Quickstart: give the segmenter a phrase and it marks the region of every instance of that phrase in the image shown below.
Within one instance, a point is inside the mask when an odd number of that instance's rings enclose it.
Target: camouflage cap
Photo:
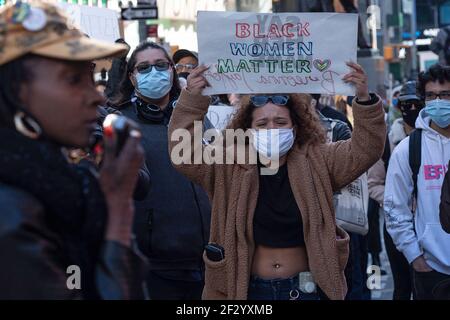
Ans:
[[[125,45],[114,43],[108,43],[90,38],[84,35],[81,31],[70,25],[67,18],[58,8],[51,4],[41,1],[31,1],[26,3],[19,1],[13,4],[9,4],[0,9],[0,66],[29,53],[52,58],[75,61],[88,61],[120,55],[126,52],[127,48]]]

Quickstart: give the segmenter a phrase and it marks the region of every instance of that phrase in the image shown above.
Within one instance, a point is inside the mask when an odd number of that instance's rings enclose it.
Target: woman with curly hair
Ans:
[[[348,256],[349,235],[336,225],[333,203],[333,192],[339,190],[358,177],[380,158],[383,151],[385,132],[384,116],[380,98],[374,94],[369,94],[366,74],[358,64],[348,63],[352,71],[342,79],[356,87],[357,97],[353,105],[355,116],[355,127],[352,139],[330,144],[326,143],[323,129],[315,112],[310,106],[310,97],[304,94],[268,94],[243,97],[242,106],[230,125],[230,129],[250,130],[252,139],[247,143],[248,149],[258,151],[258,163],[206,164],[193,164],[176,160],[174,156],[179,148],[176,138],[181,129],[189,130],[192,137],[195,121],[201,121],[208,110],[209,98],[200,94],[208,84],[202,74],[207,68],[199,67],[190,74],[187,85],[176,106],[169,128],[172,161],[179,171],[192,180],[202,185],[209,195],[212,205],[210,243],[206,248],[204,256],[206,271],[203,298],[208,299],[304,300],[333,299],[344,299],[347,289],[344,272]],[[205,152],[211,147],[194,142],[190,156]],[[275,163],[279,167],[271,175],[263,174],[265,167],[271,167]]]

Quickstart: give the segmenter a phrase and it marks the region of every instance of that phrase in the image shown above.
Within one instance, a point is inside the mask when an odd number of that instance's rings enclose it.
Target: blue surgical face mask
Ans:
[[[450,100],[434,99],[436,100],[427,101],[425,109],[426,112],[434,123],[441,128],[447,128],[450,124]]]
[[[256,150],[262,155],[267,158],[271,160],[279,160],[279,158],[287,154],[294,144],[295,138],[294,132],[292,128],[287,129],[283,128],[284,129],[267,129],[253,130],[253,145]]]
[[[398,105],[398,100],[399,102],[398,98],[393,98],[392,103],[394,107],[397,107]]]
[[[170,70],[160,71],[156,70],[153,66],[152,71],[144,74],[137,73],[136,77],[137,83],[136,92],[145,97],[152,99],[160,99],[169,93],[171,89],[172,85],[171,73]]]

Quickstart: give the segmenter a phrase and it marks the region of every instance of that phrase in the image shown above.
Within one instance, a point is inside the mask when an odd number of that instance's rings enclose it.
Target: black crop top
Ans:
[[[301,215],[290,186],[288,175],[287,165],[283,165],[275,175],[259,175],[259,193],[253,221],[254,239],[256,245],[262,245],[275,248],[288,248],[301,246],[305,245],[304,239],[303,226]]]

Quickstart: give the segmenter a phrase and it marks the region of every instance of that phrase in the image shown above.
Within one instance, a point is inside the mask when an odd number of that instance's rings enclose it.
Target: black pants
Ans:
[[[394,285],[393,300],[410,300],[413,292],[412,283],[412,269],[404,255],[399,251],[397,249],[390,235],[387,231],[385,224],[384,227],[384,238],[385,246],[391,268],[393,279]]]
[[[305,293],[300,290],[299,283],[299,276],[297,275],[291,278],[281,279],[265,280],[255,276],[251,276],[248,291],[248,300],[321,300],[320,292],[309,293]]]
[[[379,222],[380,218],[379,213],[380,207],[378,203],[373,199],[369,197],[368,213],[368,217],[369,231],[367,235],[368,239],[368,250],[372,257],[377,256],[382,252],[382,247],[380,233],[380,224]]]
[[[371,300],[371,295],[370,291],[367,287],[367,265],[368,263],[367,238],[368,237],[349,232],[350,239],[349,248],[349,256],[345,271],[345,275],[347,283],[347,294],[344,300]]]
[[[204,285],[204,281],[198,281],[175,279],[171,279],[163,277],[159,273],[150,271],[148,276],[147,281],[148,292],[151,300],[201,300],[202,293]]]
[[[447,286],[445,290],[437,290],[440,286],[442,289],[442,284],[450,282],[450,275],[443,274],[436,271],[426,272],[419,272],[413,271],[413,280],[414,288],[417,300],[446,300],[450,299],[450,286]]]

